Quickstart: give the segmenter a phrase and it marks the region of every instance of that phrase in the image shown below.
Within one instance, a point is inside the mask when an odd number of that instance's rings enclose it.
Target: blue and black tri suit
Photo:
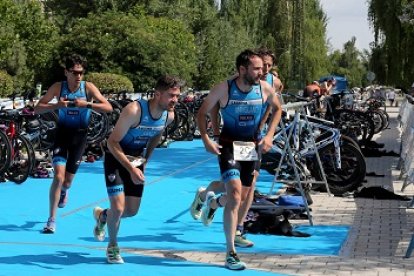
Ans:
[[[66,171],[70,173],[75,174],[80,164],[81,158],[86,145],[87,134],[87,130],[90,120],[91,109],[78,107],[67,107],[58,109],[58,124],[54,147],[53,150],[53,165],[66,165]],[[68,87],[68,83],[64,80],[61,84],[60,99],[72,101],[79,99],[87,101],[88,97],[86,89],[86,81],[81,81],[79,88],[75,91],[71,92]]]
[[[149,101],[142,99],[135,102],[140,105],[141,113],[140,122],[136,127],[130,128],[120,142],[120,145],[123,151],[126,155],[135,156],[135,157],[142,156],[149,140],[154,137],[159,135],[164,129],[166,125],[168,117],[168,111],[164,111],[159,118],[155,118],[150,114]],[[113,196],[123,193],[128,196],[142,197],[144,184],[137,185],[132,182],[130,174],[114,156],[111,152],[106,151],[105,155],[104,164],[105,178],[108,195]],[[143,171],[143,165],[139,168]]]
[[[250,187],[252,183],[255,166],[256,161],[234,161],[233,145],[233,141],[255,142],[257,146],[260,132],[259,127],[262,114],[263,104],[263,99],[262,90],[260,84],[252,86],[251,90],[247,92],[243,92],[238,88],[235,80],[228,80],[228,100],[226,106],[221,108],[221,113],[223,124],[218,144],[222,145],[221,152],[219,156],[219,163],[222,180],[226,183],[230,180],[235,179],[240,179],[243,186]]]

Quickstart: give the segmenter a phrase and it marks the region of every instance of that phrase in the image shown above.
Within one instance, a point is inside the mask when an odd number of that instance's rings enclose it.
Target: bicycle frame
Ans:
[[[301,140],[303,134],[308,135],[315,135],[311,133],[304,133],[306,121],[299,118],[301,116],[297,113],[293,116],[293,120],[284,128],[287,134],[287,141],[292,141],[293,147],[291,147],[295,152],[298,157],[301,158],[315,154],[317,149],[321,149],[331,144],[335,145],[334,146],[335,152],[335,165],[339,170],[341,166],[340,141],[341,135],[339,130],[326,125],[327,124],[333,124],[332,122],[311,116],[307,116],[308,120],[318,121],[320,123],[313,122],[309,122],[311,129],[322,129],[328,133],[330,132],[330,135],[316,142],[315,140],[316,149],[315,147],[309,145],[310,138],[305,141]],[[279,131],[274,138],[274,145],[276,146],[281,141],[285,140],[281,131]],[[283,149],[285,152],[287,148],[287,144],[285,144]]]

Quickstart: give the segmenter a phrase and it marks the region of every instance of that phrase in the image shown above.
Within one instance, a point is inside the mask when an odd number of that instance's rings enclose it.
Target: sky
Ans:
[[[367,0],[320,0],[322,6],[328,18],[327,35],[333,50],[343,50],[343,44],[350,40],[354,35],[356,38],[356,48],[360,50],[366,49],[369,50],[369,43],[374,40],[373,30],[370,28],[367,15],[368,7]]]

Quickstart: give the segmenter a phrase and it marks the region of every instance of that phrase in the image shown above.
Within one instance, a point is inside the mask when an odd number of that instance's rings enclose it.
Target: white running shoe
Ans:
[[[93,231],[95,239],[98,241],[104,241],[105,239],[105,227],[106,223],[102,223],[100,220],[100,216],[103,211],[103,209],[99,207],[95,207],[93,210],[93,216],[96,222],[96,224]]]
[[[192,216],[194,220],[199,220],[201,216],[202,210],[202,209],[204,202],[201,200],[200,195],[202,192],[206,190],[207,189],[203,187],[199,187],[196,192],[195,197],[191,205],[190,210],[191,216]]]
[[[206,196],[206,199],[205,204],[202,210],[201,219],[203,223],[205,226],[209,226],[212,222],[214,218],[215,213],[217,209],[218,208],[212,208],[211,205],[212,201],[216,200],[218,198],[217,197],[214,192],[210,191],[209,191]]]

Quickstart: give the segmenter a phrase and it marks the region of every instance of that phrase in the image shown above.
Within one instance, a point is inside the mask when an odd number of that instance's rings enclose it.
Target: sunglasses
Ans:
[[[82,71],[70,70],[69,71],[70,73],[75,76],[80,75],[81,77],[84,73],[83,69]]]

